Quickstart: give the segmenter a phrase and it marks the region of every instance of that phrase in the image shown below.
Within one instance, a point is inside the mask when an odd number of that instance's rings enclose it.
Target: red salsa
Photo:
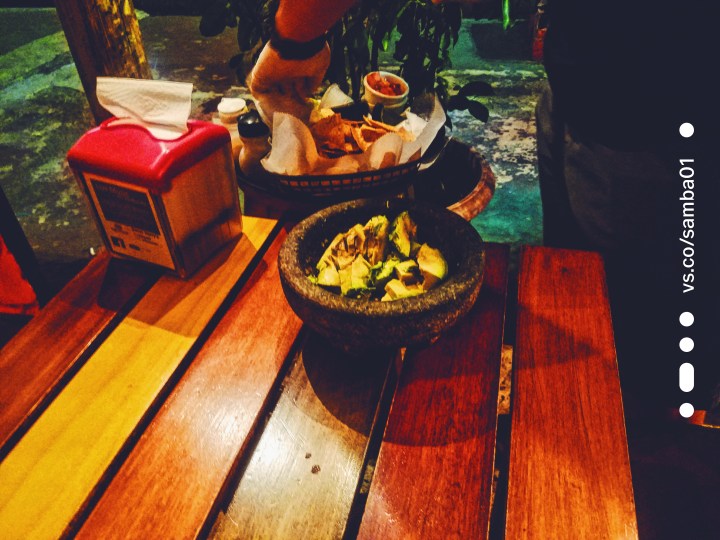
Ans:
[[[368,73],[367,81],[370,87],[376,91],[385,95],[392,96],[399,96],[405,93],[405,85],[395,78],[391,76],[385,76],[381,75],[377,72]]]

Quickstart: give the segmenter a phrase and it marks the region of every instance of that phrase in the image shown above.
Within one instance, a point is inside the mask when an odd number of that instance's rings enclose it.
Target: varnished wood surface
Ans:
[[[67,530],[75,517],[97,492],[115,459],[139,427],[160,394],[218,308],[275,227],[276,221],[245,217],[243,221],[244,233],[238,242],[224,250],[190,279],[184,280],[169,275],[160,278],[100,346],[0,464],[0,538],[54,538]]]
[[[27,377],[21,387],[42,389],[38,414],[26,405],[25,421],[0,462],[0,538],[56,538],[67,534],[88,538],[252,538],[295,539],[352,538],[359,527],[359,538],[487,538],[497,423],[496,409],[506,291],[508,249],[489,244],[482,293],[471,313],[431,346],[408,350],[402,363],[397,352],[369,351],[353,356],[336,349],[314,333],[302,329],[285,302],[277,274],[276,257],[284,232],[263,252],[278,231],[275,220],[244,217],[245,235],[190,280],[136,275],[129,268],[115,275],[100,257],[0,353],[3,369],[22,373],[24,355],[33,356],[30,366],[43,366],[36,342],[58,341],[58,370],[53,376]],[[634,538],[637,531],[609,309],[600,258],[593,254],[528,247],[521,259],[520,300],[514,368],[511,445],[506,538]],[[135,278],[115,284],[118,274]]]
[[[146,266],[112,259],[103,250],[36,316],[0,352],[0,452],[0,456],[5,455],[12,444],[11,439],[18,429],[32,420],[35,413],[47,405],[63,379],[80,365],[86,352],[132,299],[157,279],[159,272]]]
[[[234,468],[236,457],[245,451],[269,393],[301,327],[301,323],[287,304],[279,282],[277,259],[279,248],[286,234],[278,236],[245,286],[137,444],[81,530],[78,538],[152,538],[161,530],[163,538],[192,538],[198,534]]]
[[[637,538],[637,526],[612,328],[602,260],[597,254],[526,247],[522,254],[520,267],[517,342],[515,350],[506,538],[568,539],[589,538]]]
[[[317,540],[342,538],[356,490],[361,479],[363,464],[371,428],[387,375],[394,364],[396,353],[377,351],[354,357],[334,349],[322,338],[309,331],[307,337],[282,385],[282,393],[242,475],[234,496],[227,509],[218,518],[211,537],[217,539],[243,538],[301,539]]]
[[[472,311],[429,348],[407,352],[385,432],[358,537],[362,539],[482,539],[488,534],[497,420],[497,399],[507,280],[508,251],[505,247],[490,244],[487,248],[485,276],[480,295]]]

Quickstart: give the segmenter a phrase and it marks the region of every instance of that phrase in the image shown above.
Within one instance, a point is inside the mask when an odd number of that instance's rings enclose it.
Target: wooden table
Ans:
[[[1,351],[0,365],[0,538],[193,538],[459,538],[486,538],[490,529],[509,538],[634,538],[637,528],[612,331],[601,259],[596,254],[529,247],[521,253],[517,298],[508,296],[508,247],[488,243],[486,272],[480,297],[470,313],[431,346],[400,351],[382,350],[351,358],[303,327],[286,303],[278,278],[277,255],[288,226],[272,219],[244,216],[244,235],[186,282],[140,264],[111,259],[102,252]],[[499,373],[506,309],[518,313],[514,351],[509,466],[494,466],[499,449],[497,404]],[[508,489],[493,490],[495,475]]]

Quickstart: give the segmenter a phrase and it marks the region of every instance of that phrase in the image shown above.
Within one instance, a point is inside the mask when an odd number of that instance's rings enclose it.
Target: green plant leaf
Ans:
[[[237,36],[238,45],[241,51],[248,51],[254,48],[262,37],[260,32],[261,27],[255,17],[245,16],[243,17],[238,17]]]
[[[448,110],[447,104],[450,98],[448,90],[449,86],[447,79],[441,76],[436,77],[435,93],[439,100],[445,109]]]
[[[459,89],[458,94],[464,96],[468,97],[487,96],[494,96],[494,91],[491,85],[483,81],[476,80],[468,83],[464,85]]]
[[[356,66],[364,66],[368,63],[370,58],[368,45],[369,39],[362,22],[360,23],[354,22],[354,24],[348,28],[348,37],[349,49],[352,53],[356,63]]]
[[[462,22],[461,4],[451,3],[434,4],[429,0],[364,0],[355,5],[331,30],[331,62],[325,78],[336,83],[348,94],[357,97],[360,90],[362,77],[371,69],[378,69],[379,51],[387,51],[394,46],[393,57],[400,65],[400,74],[409,82],[412,99],[425,92],[435,92],[443,103],[449,102],[450,94],[447,82],[439,73],[451,66],[450,52],[457,42]],[[279,0],[207,0],[208,5],[202,24],[203,31],[216,35],[229,26],[237,26],[237,39],[241,54],[231,59],[239,74],[248,68],[271,33]]]
[[[448,23],[448,27],[451,33],[453,45],[457,43],[462,23],[462,10],[460,4],[446,4],[444,12]]]
[[[449,110],[465,110],[469,108],[470,102],[467,97],[457,94],[450,96],[446,108]]]
[[[330,30],[331,59],[329,68],[326,73],[326,78],[332,83],[337,83],[341,90],[347,94],[350,93],[347,70],[347,57],[345,53],[345,47],[342,40],[343,28],[342,20]]]
[[[214,2],[206,7],[201,17],[199,25],[200,34],[206,37],[213,37],[222,33],[227,25],[226,23],[230,17],[230,12],[225,3],[226,2]]]
[[[489,110],[484,105],[477,101],[472,100],[468,100],[468,110],[472,116],[486,123],[489,118]]]
[[[244,59],[244,54],[237,54],[230,58],[228,64],[230,68],[236,70],[241,67]]]
[[[502,0],[502,12],[503,30],[507,30],[511,22],[510,13],[510,0]]]

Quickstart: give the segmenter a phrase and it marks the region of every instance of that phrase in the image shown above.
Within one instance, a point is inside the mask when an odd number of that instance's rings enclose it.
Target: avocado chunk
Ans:
[[[421,244],[414,241],[412,241],[411,244],[410,257],[414,259],[418,258],[417,257],[417,254],[421,246]]]
[[[360,224],[356,224],[347,231],[345,240],[346,242],[346,251],[353,256],[364,253],[365,249],[366,236],[364,227]]]
[[[419,283],[421,280],[420,270],[416,261],[412,259],[409,259],[396,264],[394,269],[397,277],[403,284],[408,285]]]
[[[372,216],[364,225],[357,223],[346,231],[335,236],[325,249],[316,266],[316,274],[307,277],[314,283],[329,289],[338,290],[342,295],[355,298],[362,297],[380,298],[385,301],[419,295],[428,290],[447,277],[448,265],[441,252],[417,241],[417,226],[405,210],[398,215],[391,223],[385,215]]]
[[[448,271],[448,264],[439,250],[431,247],[426,244],[422,244],[417,254],[417,263],[423,279],[422,284],[424,290],[428,290],[447,277]]]
[[[389,221],[386,216],[380,215],[371,218],[366,224],[364,228],[365,238],[365,252],[366,258],[372,266],[384,260],[387,251],[388,241],[388,237]]]
[[[390,234],[390,239],[396,247],[397,251],[405,257],[410,257],[412,247],[412,243],[415,239],[417,231],[417,227],[409,215],[407,211],[403,211],[394,219]]]
[[[341,269],[351,265],[358,255],[364,253],[365,245],[365,234],[362,225],[357,224],[348,230],[333,251],[333,258],[338,268]]]
[[[348,266],[355,260],[356,256],[365,252],[365,248],[366,240],[365,231],[362,225],[356,224],[344,233],[340,233],[331,241],[315,267],[320,272],[324,266],[332,264],[339,270]]]
[[[361,254],[348,266],[339,270],[339,278],[341,293],[348,296],[358,296],[370,291],[371,266]]]
[[[325,250],[323,254],[316,265],[316,268],[319,272],[324,267],[328,265],[334,265],[333,254],[344,237],[344,233],[338,233]]]
[[[316,284],[328,287],[340,287],[340,277],[338,272],[334,265],[330,264],[325,266],[318,272]]]
[[[418,295],[424,292],[420,286],[416,285],[406,285],[398,279],[391,279],[385,286],[386,294],[380,299],[383,301],[390,301],[402,298],[406,298]]]
[[[395,274],[394,270],[396,266],[401,261],[396,256],[392,255],[388,259],[383,262],[379,263],[373,267],[374,276],[373,279],[374,286],[378,289],[382,289],[385,285]]]

